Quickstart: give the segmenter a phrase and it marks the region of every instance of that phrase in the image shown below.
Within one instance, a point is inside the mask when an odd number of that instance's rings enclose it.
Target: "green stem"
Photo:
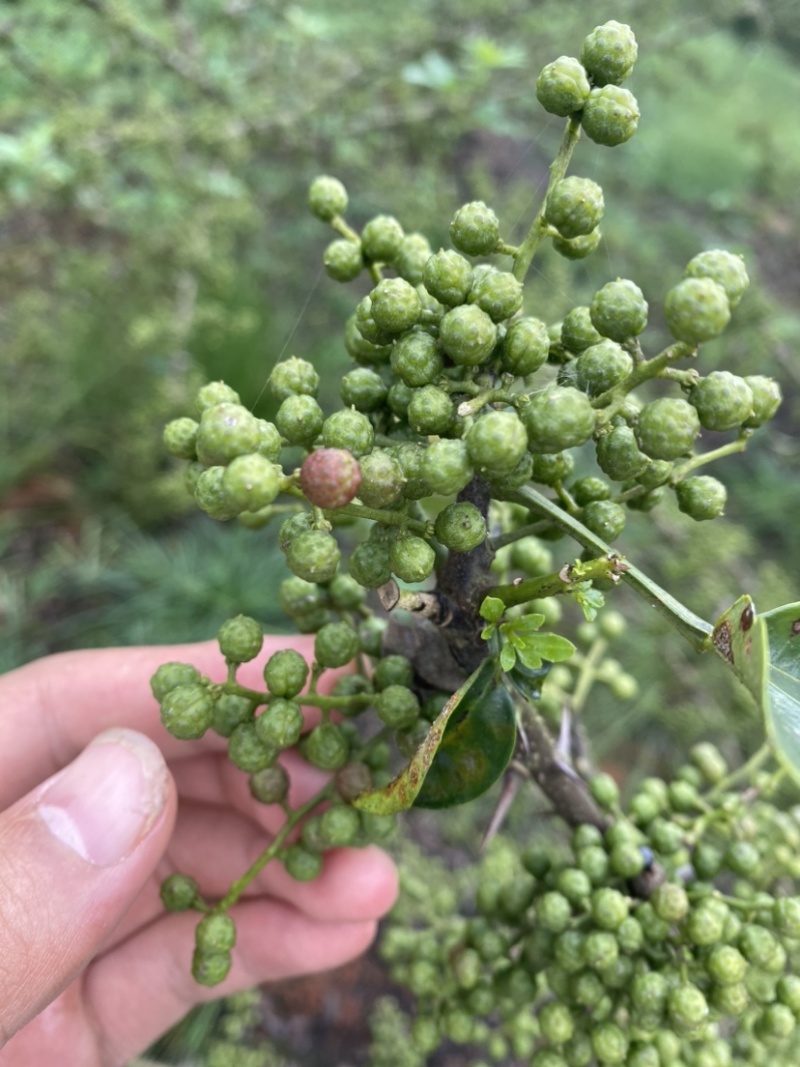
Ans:
[[[745,432],[735,440],[708,452],[696,455],[687,460],[674,468],[669,480],[671,484],[677,484],[690,472],[700,467],[723,457],[745,451],[750,434],[749,430]]]
[[[604,638],[598,637],[593,643],[591,648],[581,664],[573,695],[570,701],[570,707],[574,714],[581,714],[591,688],[597,676],[597,667],[607,650],[608,644]]]
[[[610,417],[618,407],[624,403],[628,394],[644,382],[660,376],[671,364],[696,353],[696,347],[682,342],[676,342],[658,355],[637,365],[627,379],[591,400],[593,408],[606,409],[606,414]]]
[[[708,639],[713,630],[713,626],[693,613],[633,565],[626,562],[622,576],[626,583],[641,597],[658,610],[677,631],[692,644],[697,651],[707,651],[710,646]],[[503,498],[511,502],[520,504],[543,515],[571,536],[586,549],[598,556],[618,558],[610,547],[575,518],[529,485],[515,490],[508,490],[503,493]]]
[[[544,212],[548,197],[557,181],[561,180],[566,173],[572,154],[580,136],[580,115],[575,115],[569,119],[556,157],[550,167],[550,177],[544,201],[532,223],[527,235],[514,256],[513,276],[520,282],[524,281],[534,256],[548,228],[544,218]]]
[[[311,692],[299,694],[298,701],[304,706],[315,707],[325,712],[356,703],[366,707],[372,698],[367,694],[357,694],[340,696],[326,695]],[[226,693],[251,699],[259,704],[268,705],[274,699],[270,694],[253,690],[236,683],[225,683],[223,687]]]
[[[717,783],[715,787],[706,794],[706,800],[712,800],[736,785],[742,780],[751,780],[764,763],[772,756],[773,750],[770,742],[766,741],[744,764]]]
[[[508,607],[555,595],[568,594],[576,584],[597,579],[612,579],[617,573],[615,560],[607,555],[598,559],[566,566],[558,572],[541,577],[527,579],[517,583],[495,586],[487,591],[488,596],[498,597]]]
[[[491,403],[503,403],[512,405],[520,403],[520,396],[501,389],[489,389],[476,395],[470,400],[462,402],[458,407],[458,416],[465,417],[477,414],[482,408]]]
[[[391,526],[396,526],[411,530],[423,536],[427,534],[429,523],[409,518],[404,512],[392,512],[377,509],[358,504],[348,504],[335,510],[323,512],[328,516],[345,515],[360,519],[370,520]]]

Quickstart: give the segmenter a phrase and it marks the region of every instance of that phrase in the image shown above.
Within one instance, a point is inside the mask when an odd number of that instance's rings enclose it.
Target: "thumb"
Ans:
[[[91,960],[141,890],[167,846],[174,822],[176,801],[174,786],[159,748],[144,735],[130,730],[114,729],[100,734],[72,763],[0,814],[0,854],[2,858],[0,919],[0,1046],[62,991]]]

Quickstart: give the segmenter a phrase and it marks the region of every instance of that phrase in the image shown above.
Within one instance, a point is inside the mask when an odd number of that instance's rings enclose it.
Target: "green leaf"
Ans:
[[[503,601],[496,597],[486,596],[480,607],[479,612],[481,617],[491,623],[498,623],[502,616],[505,610],[505,605]]]
[[[501,650],[499,659],[500,665],[502,670],[507,673],[513,669],[516,661],[516,655],[515,648],[509,643],[505,643]]]
[[[590,581],[576,585],[568,594],[573,597],[580,606],[586,620],[590,622],[594,621],[599,611],[605,604],[605,598],[602,592],[592,587]]]
[[[712,645],[754,697],[764,712],[766,729],[776,755],[793,777],[800,783],[800,603],[791,603],[757,616],[750,596],[742,596],[716,623],[711,638]]]
[[[538,631],[545,619],[544,615],[536,613],[530,613],[502,625],[504,631],[525,634]]]
[[[484,793],[503,772],[511,757],[516,741],[516,722],[511,698],[504,685],[498,683],[495,661],[489,659],[484,661],[459,689],[450,697],[417,751],[405,768],[386,786],[361,795],[352,802],[357,809],[376,814],[392,814],[408,809],[415,803],[423,807],[445,807],[466,802]]]
[[[558,662],[570,659],[576,650],[575,645],[567,639],[559,635],[548,633],[537,634],[537,651],[543,659]]]
[[[481,632],[481,638],[484,640],[488,640],[497,632],[497,628],[494,623],[489,623]]]

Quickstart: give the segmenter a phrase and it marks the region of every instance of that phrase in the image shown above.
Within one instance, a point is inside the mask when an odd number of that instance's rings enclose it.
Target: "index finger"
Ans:
[[[226,665],[215,640],[202,643],[77,651],[57,654],[21,667],[0,678],[0,810],[73,760],[92,738],[107,728],[118,726],[139,730],[157,743],[168,759],[184,756],[190,751],[183,742],[171,737],[161,724],[158,704],[153,697],[148,682],[160,664],[171,661],[191,663],[203,674],[218,682],[226,678]],[[267,635],[259,659],[243,665],[237,676],[243,684],[263,688],[262,667],[266,658],[279,649],[292,647],[310,661],[313,656],[314,637],[305,635]],[[197,744],[211,750],[224,751],[226,740],[210,733]]]

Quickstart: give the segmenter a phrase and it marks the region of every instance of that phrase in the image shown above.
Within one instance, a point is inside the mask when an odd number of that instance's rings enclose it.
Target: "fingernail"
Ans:
[[[108,867],[126,858],[146,833],[165,805],[167,773],[163,757],[156,745],[142,734],[124,729],[112,729],[98,736],[77,759],[53,779],[39,799],[39,815],[54,836],[88,863],[100,867]]]

